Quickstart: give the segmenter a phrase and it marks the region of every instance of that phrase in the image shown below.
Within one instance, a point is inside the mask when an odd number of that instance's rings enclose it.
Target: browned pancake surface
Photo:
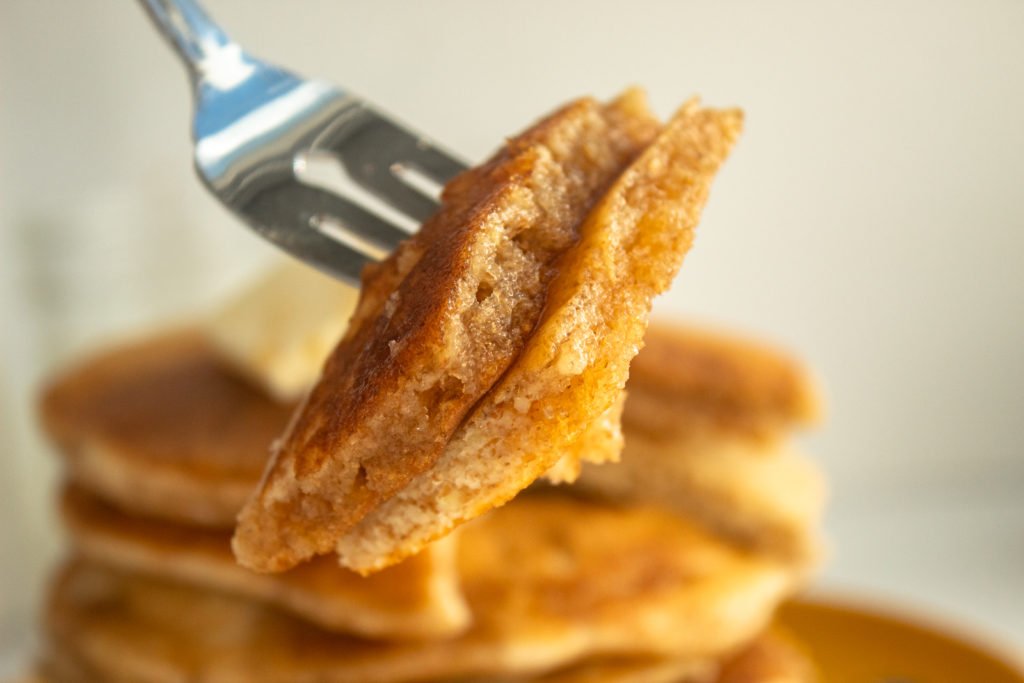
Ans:
[[[816,389],[806,369],[792,357],[761,342],[694,326],[660,322],[650,326],[644,339],[644,347],[632,362],[628,387],[629,397],[622,419],[629,427],[662,436],[691,434],[695,431],[709,428],[760,436],[812,423],[821,413]]]
[[[134,344],[126,344],[86,360],[55,378],[42,394],[41,415],[46,432],[60,445],[71,479],[125,508],[164,518],[224,527],[232,525],[236,514],[257,483],[268,456],[269,445],[287,423],[292,406],[277,404],[224,366],[208,343],[196,332],[185,331],[160,335]]]

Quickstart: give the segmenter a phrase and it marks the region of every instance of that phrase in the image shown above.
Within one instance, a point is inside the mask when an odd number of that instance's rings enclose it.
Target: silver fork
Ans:
[[[139,0],[186,65],[194,92],[193,140],[195,170],[209,190],[250,227],[286,252],[335,277],[357,284],[364,263],[390,251],[409,234],[398,223],[419,224],[437,209],[436,190],[466,167],[463,163],[426,139],[346,91],[321,81],[307,80],[246,54],[193,0]],[[328,158],[338,161],[354,183],[336,193],[314,185],[306,173],[312,162]],[[400,213],[398,221],[359,193],[359,187]]]

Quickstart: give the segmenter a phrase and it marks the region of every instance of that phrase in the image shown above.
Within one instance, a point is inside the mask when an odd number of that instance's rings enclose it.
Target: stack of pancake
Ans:
[[[59,506],[74,551],[54,581],[47,608],[43,675],[52,681],[467,681],[811,681],[815,677],[801,649],[769,627],[774,608],[803,584],[814,562],[822,485],[815,469],[783,445],[790,430],[814,418],[814,395],[800,368],[784,356],[751,343],[679,327],[653,326],[634,365],[622,418],[626,446],[619,463],[586,465],[576,485],[536,486],[402,563],[363,577],[324,555],[280,574],[256,574],[236,564],[229,543],[236,515],[260,480],[270,443],[284,428],[295,405],[272,371],[287,361],[299,375],[315,375],[316,354],[296,367],[296,351],[311,338],[272,310],[234,307],[211,328],[173,331],[114,348],[68,369],[49,385],[42,402],[43,423],[62,453],[67,482]],[[237,353],[257,329],[275,330],[280,342],[258,354]],[[290,319],[317,300],[317,288],[305,281],[293,291]],[[336,298],[336,284],[323,279],[319,299]],[[320,322],[348,315],[342,305]],[[279,285],[305,276],[275,275]]]
[[[43,423],[63,454],[67,478],[60,509],[74,552],[54,581],[47,612],[43,674],[56,681],[776,681],[814,678],[803,654],[770,627],[775,608],[804,584],[816,560],[822,488],[817,471],[786,445],[790,432],[815,418],[815,395],[800,369],[784,356],[753,344],[678,328],[652,327],[627,383],[653,297],[668,287],[689,248],[712,179],[740,132],[742,113],[687,104],[662,126],[636,90],[605,104],[586,98],[570,103],[510,140],[491,159],[448,183],[438,212],[383,262],[366,267],[358,297],[305,272],[261,286],[212,325],[158,334],[90,358],[56,378],[42,397]]]

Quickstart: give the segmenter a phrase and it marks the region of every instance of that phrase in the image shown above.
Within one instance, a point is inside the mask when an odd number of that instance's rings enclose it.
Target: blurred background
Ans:
[[[804,445],[828,469],[833,492],[827,521],[833,552],[817,590],[860,596],[930,614],[1009,647],[1024,648],[1024,125],[1024,2],[976,2],[607,2],[571,0],[399,2],[208,0],[209,11],[253,53],[354,89],[475,161],[544,112],[581,93],[609,97],[630,84],[645,85],[659,114],[667,115],[693,93],[712,105],[741,105],[747,112],[746,133],[716,183],[694,248],[673,288],[656,306],[656,316],[689,318],[760,336],[800,355],[816,370],[828,400],[828,421]],[[0,6],[0,316],[0,676],[27,654],[49,565],[61,552],[52,499],[57,467],[36,426],[32,405],[42,378],[73,355],[149,324],[201,314],[279,256],[236,224],[205,193],[192,174],[188,130],[191,102],[184,72],[136,3],[124,0],[5,0]]]

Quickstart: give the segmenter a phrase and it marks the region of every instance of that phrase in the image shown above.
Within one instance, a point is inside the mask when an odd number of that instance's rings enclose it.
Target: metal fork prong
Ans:
[[[376,112],[365,110],[356,122],[349,122],[344,133],[335,139],[328,138],[320,142],[333,151],[345,167],[352,179],[399,210],[422,223],[438,209],[437,198],[424,194],[398,177],[395,172],[395,166],[409,166],[442,184],[451,178],[446,172],[454,171],[453,175],[465,167],[457,161],[435,149],[422,138],[390,120],[380,117]],[[447,161],[438,160],[443,156]]]
[[[304,184],[295,179],[262,190],[254,195],[241,213],[248,216],[254,211],[265,218],[268,227],[253,225],[257,231],[276,242],[285,237],[276,229],[276,225],[286,225],[294,229],[298,220],[302,232],[316,232],[315,223],[322,219],[329,218],[345,227],[347,231],[376,246],[386,253],[392,251],[409,233],[342,196]],[[372,259],[371,254],[363,255]]]
[[[417,143],[414,151],[408,158],[408,165],[440,185],[445,184],[468,168],[467,164],[422,137]]]
[[[292,215],[288,221],[275,221],[274,225],[261,226],[259,232],[269,239],[274,244],[300,260],[328,275],[357,287],[361,286],[359,275],[367,264],[374,260],[357,249],[313,228],[310,224],[308,216]],[[271,234],[275,229],[278,234]]]

